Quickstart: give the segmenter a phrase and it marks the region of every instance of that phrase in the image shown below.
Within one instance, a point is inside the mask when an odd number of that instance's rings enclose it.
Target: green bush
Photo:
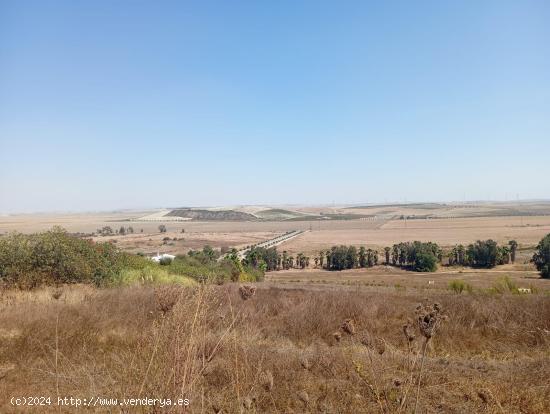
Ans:
[[[199,282],[213,282],[218,284],[230,281],[259,281],[263,279],[263,272],[250,266],[243,266],[230,258],[226,258],[220,261],[213,259],[209,260],[205,260],[205,256],[202,254],[183,255],[177,256],[168,267],[169,272],[174,274],[188,276]]]
[[[92,283],[100,285],[114,277],[122,268],[123,261],[122,256],[114,245],[107,243],[99,243],[70,236],[62,228],[56,227],[47,232],[28,235],[13,233],[0,239],[0,281],[9,285],[14,285],[24,288],[33,288],[42,284],[79,283]]]
[[[518,289],[517,285],[513,283],[511,279],[507,276],[502,277],[504,278],[499,279],[499,281],[493,285],[492,290],[493,292],[500,293],[518,293]]]
[[[465,291],[469,293],[473,292],[473,287],[469,284],[461,280],[454,280],[449,283],[449,289],[453,291],[455,293],[460,294]]]
[[[186,286],[191,286],[197,283],[194,280],[188,277],[169,273],[165,267],[161,267],[155,264],[139,269],[125,268],[118,274],[112,282],[113,285],[119,285],[123,286],[135,284],[163,284],[167,283],[178,284]]]
[[[29,289],[45,284],[92,283],[98,286],[118,285],[136,283],[179,283],[188,284],[196,281],[222,283],[229,281],[259,281],[263,279],[263,270],[241,265],[239,261],[228,258],[218,261],[218,254],[208,246],[195,254],[179,256],[173,261],[163,261],[160,265],[143,256],[124,253],[111,243],[98,243],[72,236],[62,229],[58,227],[46,232],[27,235],[14,233],[0,238],[0,284]]]
[[[425,252],[421,252],[416,254],[413,266],[413,270],[420,272],[435,272],[437,268],[437,258],[431,253]]]

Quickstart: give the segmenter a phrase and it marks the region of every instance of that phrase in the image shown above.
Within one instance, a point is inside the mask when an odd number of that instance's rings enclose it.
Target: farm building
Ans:
[[[176,256],[175,255],[167,254],[166,253],[162,254],[157,253],[157,255],[150,258],[153,261],[159,263],[164,259],[165,260],[174,260]]]

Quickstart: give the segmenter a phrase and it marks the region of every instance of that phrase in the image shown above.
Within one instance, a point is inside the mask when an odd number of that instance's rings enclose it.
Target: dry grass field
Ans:
[[[4,291],[0,297],[0,413],[31,412],[182,412],[182,407],[96,407],[92,409],[46,406],[33,410],[17,409],[9,403],[9,396],[34,395],[85,398],[189,398],[190,404],[185,412],[198,413],[430,413],[550,413],[550,301],[543,295],[478,294],[458,295],[439,290],[371,291],[284,289],[265,281],[251,298],[243,300],[236,285],[184,288],[167,287],[151,288],[140,287],[100,290],[79,286],[24,292]],[[437,306],[431,317],[436,322],[434,331],[417,323],[420,303]]]
[[[489,289],[502,282],[505,277],[519,288],[528,288],[550,293],[550,280],[542,279],[537,271],[530,266],[520,265],[504,265],[488,270],[465,268],[441,268],[436,272],[430,273],[412,272],[389,266],[378,266],[371,268],[346,270],[342,271],[329,271],[317,269],[294,270],[286,270],[270,272],[266,275],[266,280],[280,286],[310,289],[339,289],[343,287],[351,287],[365,290],[384,290],[399,291],[409,289],[418,290],[424,292],[439,292],[448,290],[449,283],[454,280],[461,280],[469,284],[475,289]]]

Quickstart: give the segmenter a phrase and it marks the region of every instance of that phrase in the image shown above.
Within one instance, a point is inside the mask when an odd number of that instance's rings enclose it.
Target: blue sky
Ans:
[[[0,212],[104,209],[199,205],[429,201],[550,197],[550,1],[355,1],[337,2],[311,1],[188,1],[0,1]]]

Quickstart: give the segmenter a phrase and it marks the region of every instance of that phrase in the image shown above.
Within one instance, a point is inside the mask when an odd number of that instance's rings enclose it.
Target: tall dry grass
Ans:
[[[3,291],[0,297],[0,413],[20,412],[9,405],[9,396],[24,395],[177,398],[190,398],[188,412],[221,413],[260,413],[501,412],[550,413],[550,371],[550,301],[543,295],[469,295],[437,294],[426,297],[403,293],[286,290],[277,288],[239,289],[239,285],[186,287],[133,287],[100,290],[76,286],[30,292]],[[131,407],[121,412],[181,412],[181,408]],[[436,302],[446,317],[434,324],[428,319]],[[74,408],[51,407],[50,412],[77,412]],[[98,412],[120,412],[109,409],[94,409]],[[425,326],[418,322],[428,315]]]

